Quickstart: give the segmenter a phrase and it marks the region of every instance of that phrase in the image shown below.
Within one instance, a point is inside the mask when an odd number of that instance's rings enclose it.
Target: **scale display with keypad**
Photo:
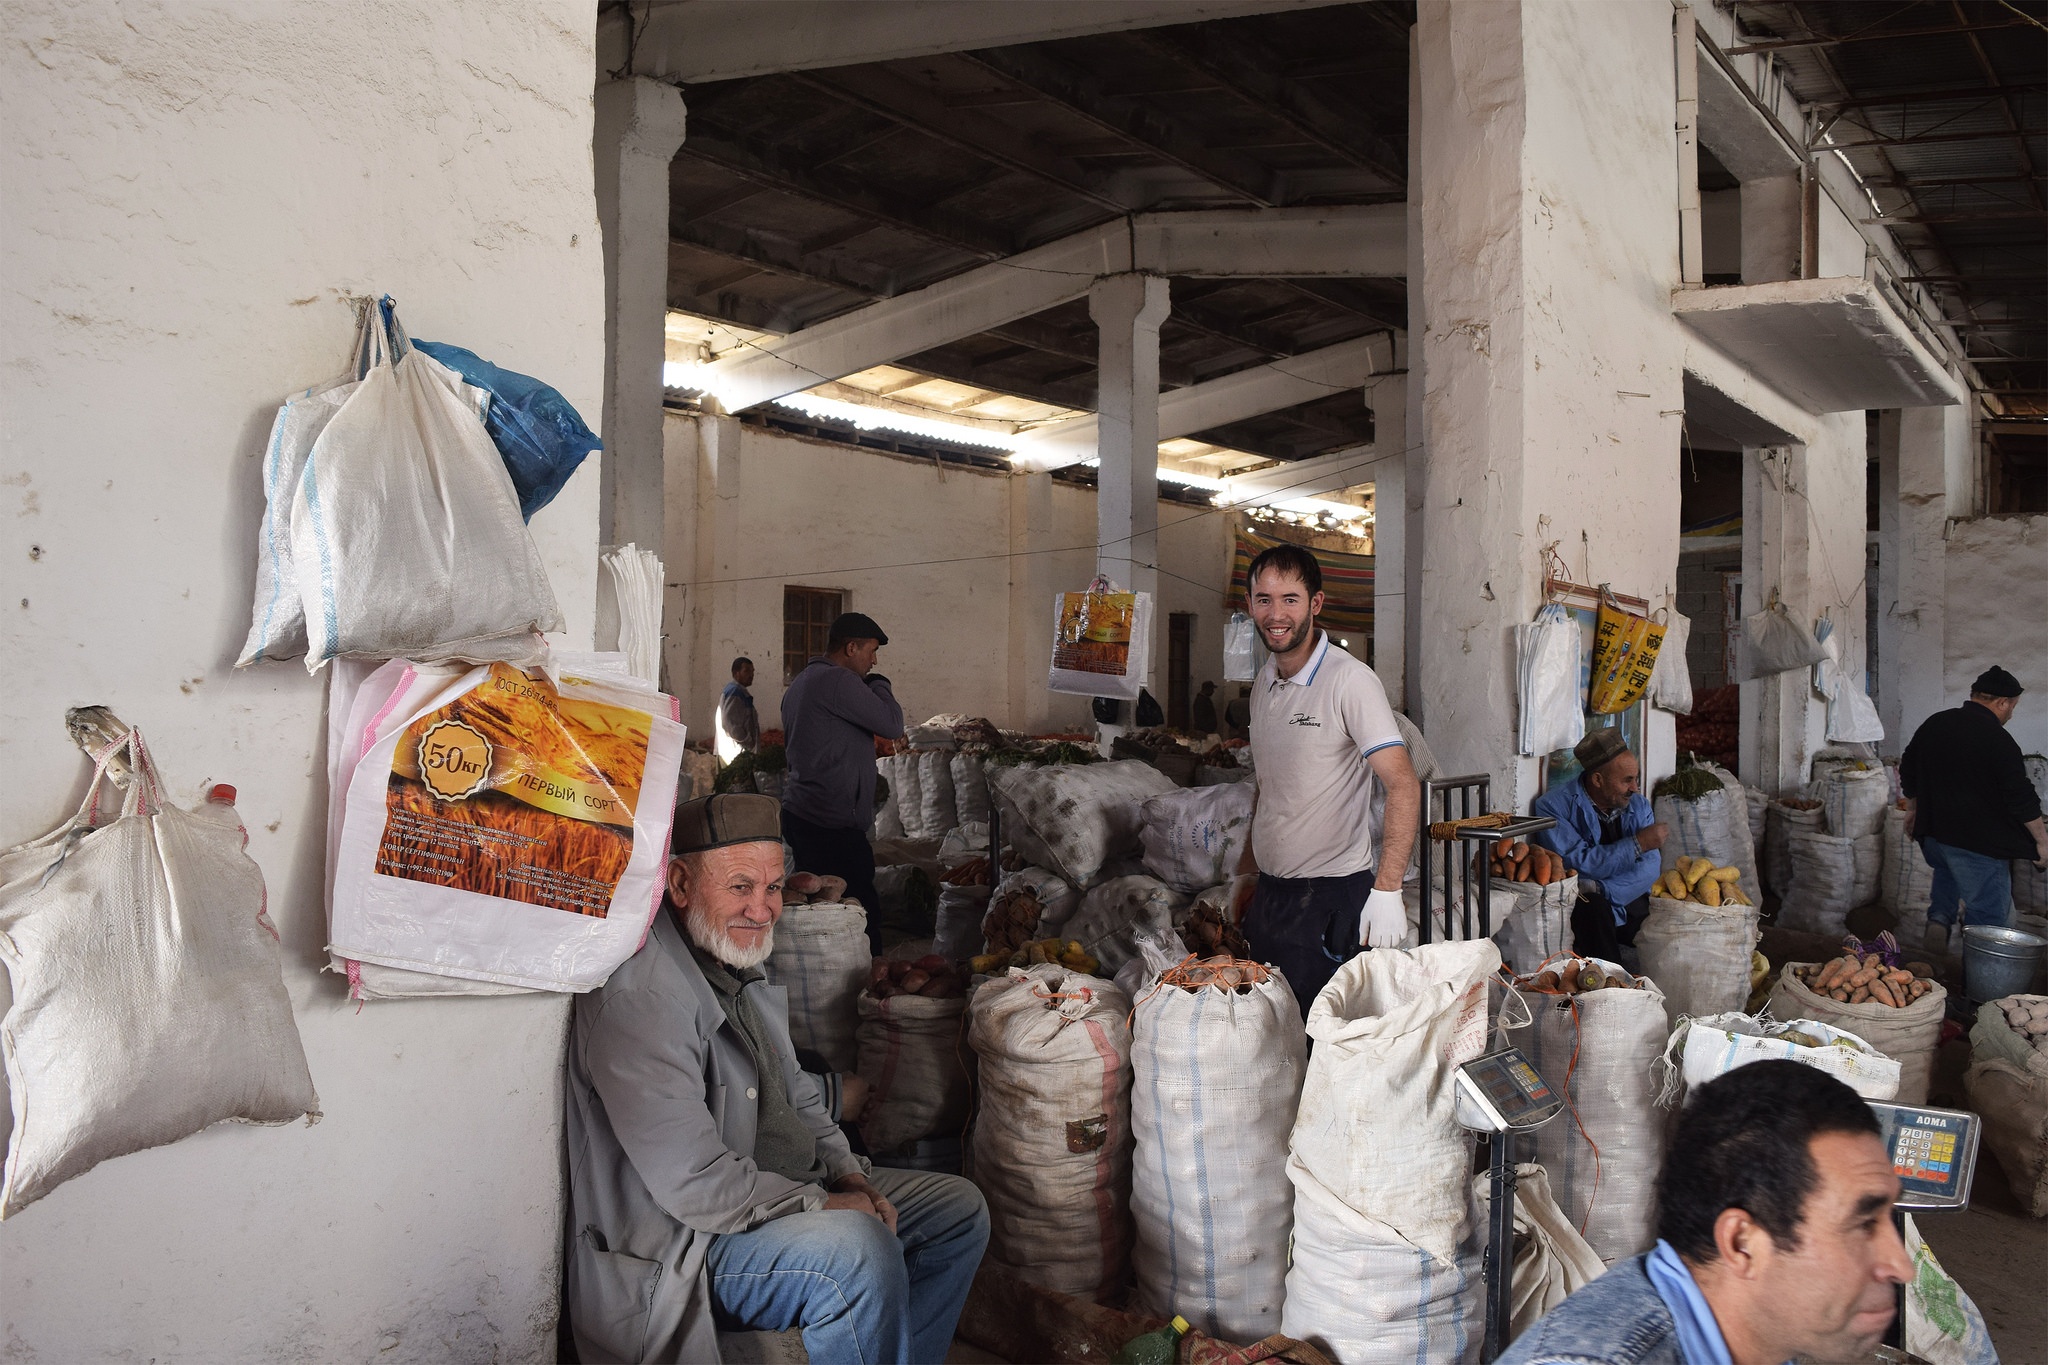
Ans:
[[[1960,1111],[1872,1102],[1868,1105],[1880,1123],[1883,1138],[1902,1188],[1897,1206],[1910,1209],[1957,1209],[1967,1207],[1976,1160],[1981,1123],[1977,1115]]]
[[[1563,1102],[1517,1048],[1507,1047],[1477,1059],[1458,1068],[1458,1118],[1462,1125],[1476,1131],[1498,1132],[1536,1128],[1560,1112]]]

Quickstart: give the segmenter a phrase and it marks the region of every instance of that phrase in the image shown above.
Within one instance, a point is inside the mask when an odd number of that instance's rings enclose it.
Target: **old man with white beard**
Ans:
[[[975,1186],[953,1175],[869,1168],[831,1120],[812,1079],[798,1069],[788,1031],[786,994],[762,978],[781,907],[784,860],[778,804],[770,797],[733,794],[687,802],[676,811],[666,898],[641,949],[602,986],[575,1001],[568,1060],[567,1127],[571,1205],[566,1253],[566,1306],[581,1361],[718,1361],[716,1329],[800,1329],[813,1362],[942,1361],[988,1236],[987,1208]]]

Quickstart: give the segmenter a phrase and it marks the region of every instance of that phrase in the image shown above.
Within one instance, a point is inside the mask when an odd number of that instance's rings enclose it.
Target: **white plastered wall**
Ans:
[[[2048,754],[2048,515],[1990,517],[1952,524],[1947,546],[1945,706],[1958,705],[1967,698],[1972,681],[1987,667],[1997,663],[2013,673],[2025,689],[2009,729],[2025,753]]]
[[[1095,492],[1085,487],[1050,481],[1043,553],[1016,560],[1010,556],[1012,499],[1025,476],[971,470],[767,431],[731,420],[668,414],[670,565],[680,564],[683,532],[715,543],[715,554],[695,560],[710,572],[689,578],[670,567],[668,668],[692,726],[707,726],[733,657],[745,654],[757,663],[756,698],[764,728],[779,726],[783,679],[783,590],[791,585],[845,591],[848,608],[873,616],[891,638],[878,663],[912,722],[943,712],[962,712],[1033,730],[1089,728],[1088,699],[1044,692],[1045,655],[1028,646],[1039,635],[1050,641],[1054,592],[1085,587],[1095,570]],[[1217,511],[1161,502],[1154,694],[1164,703],[1166,618],[1172,612],[1196,613],[1190,679],[1219,678],[1231,542],[1230,517]],[[714,470],[705,449],[735,443],[739,454]],[[691,598],[708,605],[708,622],[691,615]],[[1021,644],[1034,657],[1013,659]],[[1013,597],[1013,574],[1025,586]]]
[[[483,0],[360,0],[344,7],[298,0],[67,5],[9,0],[0,91],[5,120],[0,401],[6,415],[0,463],[0,769],[0,845],[42,834],[78,802],[85,766],[62,728],[67,706],[102,702],[147,732],[175,800],[194,803],[208,779],[233,783],[284,944],[285,977],[326,1116],[316,1128],[225,1125],[171,1146],[110,1161],[0,1225],[1,1354],[12,1360],[552,1360],[561,1210],[560,1063],[566,1004],[560,996],[351,1006],[321,952],[325,681],[292,664],[230,670],[249,623],[263,442],[279,398],[342,369],[353,325],[341,293],[391,292],[414,335],[457,343],[556,385],[592,420],[601,403],[604,291],[590,167],[594,7],[581,0],[542,0],[510,10]],[[587,641],[595,601],[596,460],[532,524],[575,641]]]

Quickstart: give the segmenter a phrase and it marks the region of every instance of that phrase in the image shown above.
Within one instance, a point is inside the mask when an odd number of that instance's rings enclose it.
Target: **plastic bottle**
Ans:
[[[1176,1360],[1179,1342],[1189,1329],[1189,1323],[1177,1314],[1167,1326],[1135,1338],[1123,1346],[1113,1358],[1114,1365],[1172,1365]]]

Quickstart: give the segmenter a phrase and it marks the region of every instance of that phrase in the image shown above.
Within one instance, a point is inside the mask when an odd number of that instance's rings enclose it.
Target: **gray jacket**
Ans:
[[[643,946],[601,987],[575,999],[567,1061],[566,1112],[570,1205],[567,1231],[565,1305],[583,1362],[719,1361],[705,1261],[711,1236],[749,1229],[786,1214],[823,1208],[828,1192],[758,1169],[751,1159],[757,1122],[756,1067],[692,955],[671,911],[663,906]],[[813,1130],[831,1179],[866,1169],[824,1109],[814,1083],[797,1069],[787,1031],[787,998],[784,990],[759,981],[746,987],[783,1056],[790,1100]]]
[[[867,831],[872,823],[876,772],[875,738],[900,739],[904,734],[904,715],[885,676],[870,674],[866,678],[816,655],[785,691],[780,708],[786,731],[787,770],[782,795],[783,809],[823,828]]]

